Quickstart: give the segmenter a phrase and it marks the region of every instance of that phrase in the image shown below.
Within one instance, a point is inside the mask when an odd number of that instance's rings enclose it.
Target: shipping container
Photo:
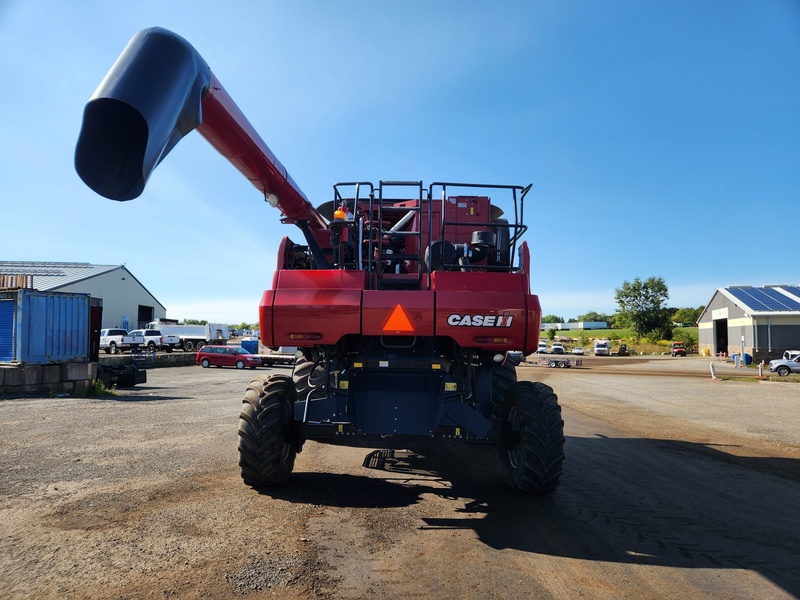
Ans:
[[[22,364],[44,364],[71,361],[89,362],[89,332],[90,294],[47,292],[25,289],[15,291],[0,293],[0,362],[14,362]]]

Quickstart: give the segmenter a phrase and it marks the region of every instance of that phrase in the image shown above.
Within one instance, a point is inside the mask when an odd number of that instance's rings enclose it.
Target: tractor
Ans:
[[[530,292],[531,261],[523,221],[524,203],[532,186],[385,180],[335,183],[331,198],[314,207],[236,105],[195,48],[175,33],[156,27],[140,31],[130,41],[86,105],[75,153],[76,172],[93,191],[107,198],[123,202],[140,196],[151,173],[183,137],[195,129],[237,168],[281,214],[280,221],[298,227],[302,240],[281,239],[271,288],[263,293],[259,308],[261,342],[267,348],[297,347],[291,375],[273,373],[253,379],[245,391],[238,429],[239,466],[244,483],[260,490],[284,483],[292,475],[296,456],[306,441],[377,448],[412,448],[418,443],[483,443],[495,445],[506,482],[516,490],[536,494],[550,493],[559,485],[564,457],[563,422],[557,396],[546,384],[517,380],[516,363],[508,353],[533,353],[539,341],[541,310],[538,297]]]

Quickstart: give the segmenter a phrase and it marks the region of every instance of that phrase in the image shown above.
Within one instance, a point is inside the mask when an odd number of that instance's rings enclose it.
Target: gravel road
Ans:
[[[465,598],[800,598],[800,385],[784,382],[711,381],[708,359],[587,357],[582,370],[520,366],[519,378],[544,381],[559,393],[566,425],[567,458],[561,487],[548,499],[514,494],[502,484],[494,450],[478,445],[432,447],[423,454],[342,448],[306,443],[289,483],[266,496],[246,487],[239,478],[236,449],[238,414],[245,385],[256,372],[192,367],[150,370],[147,383],[107,399],[37,398],[0,401],[0,598]],[[729,365],[718,363],[718,372],[736,374]]]

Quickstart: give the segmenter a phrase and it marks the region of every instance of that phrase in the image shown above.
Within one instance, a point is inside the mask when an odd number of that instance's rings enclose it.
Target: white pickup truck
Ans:
[[[130,343],[125,343],[124,338],[129,335],[125,329],[113,328],[101,329],[100,336],[100,341],[99,348],[109,354],[116,354],[130,349]],[[137,343],[143,343],[143,339]]]
[[[156,350],[164,350],[168,353],[181,346],[181,339],[176,335],[163,335],[161,331],[156,329],[141,329],[129,332],[128,335],[123,337],[123,343],[132,349],[136,349],[142,347],[149,352],[153,352]]]

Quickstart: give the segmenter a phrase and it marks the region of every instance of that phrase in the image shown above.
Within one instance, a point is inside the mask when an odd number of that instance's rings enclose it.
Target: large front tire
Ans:
[[[246,391],[240,416],[238,451],[242,479],[246,484],[256,488],[277,485],[285,482],[293,470],[296,453],[292,430],[293,420],[293,406],[296,396],[294,383],[291,378],[284,375],[269,375],[252,380]]]
[[[565,438],[560,408],[556,395],[550,387],[543,384],[524,381],[511,385],[506,394],[503,413],[502,461],[506,482],[515,490],[535,494],[550,493],[558,487],[563,468]]]

